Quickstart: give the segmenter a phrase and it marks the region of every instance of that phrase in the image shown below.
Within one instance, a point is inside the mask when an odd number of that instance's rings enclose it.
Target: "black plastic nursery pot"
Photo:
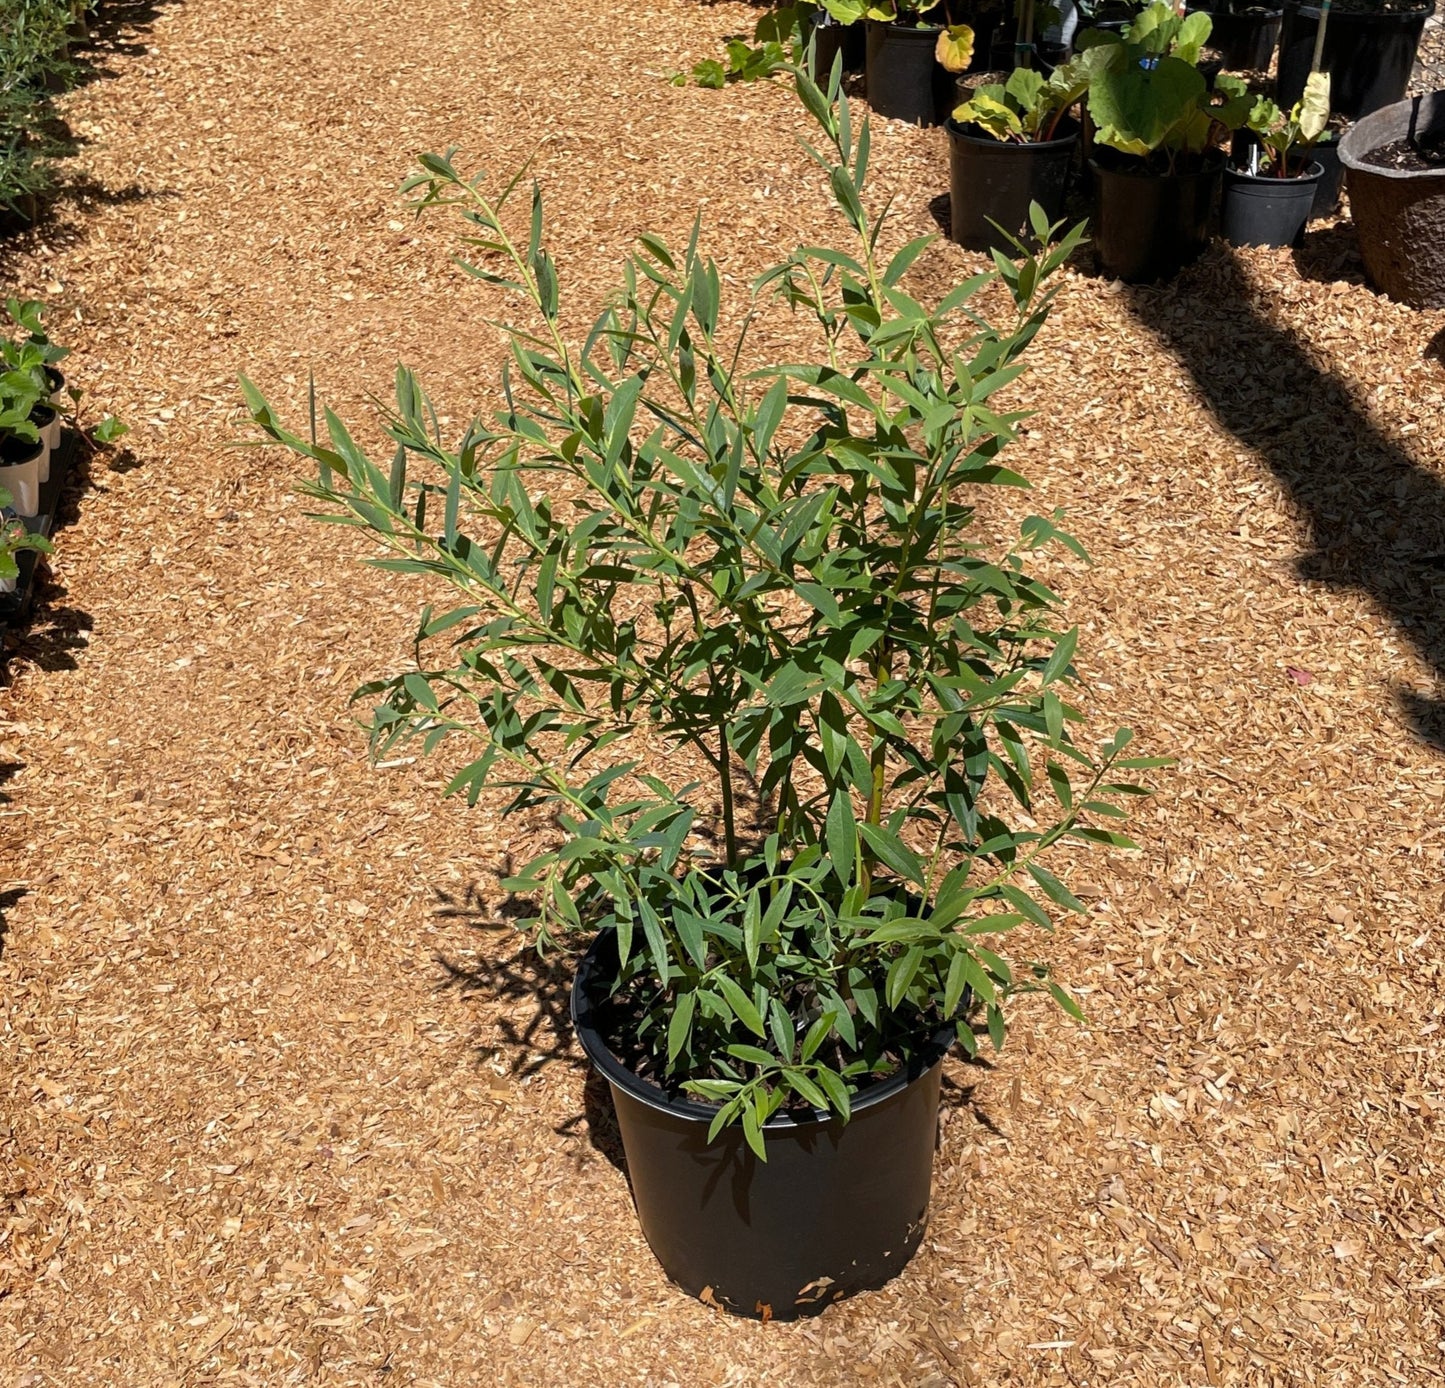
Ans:
[[[1078,126],[1072,121],[1061,122],[1059,129],[1065,133],[1047,141],[1023,144],[1003,142],[951,118],[945,123],[950,145],[950,173],[951,239],[972,250],[987,251],[995,247],[1010,253],[1011,249],[1004,232],[1017,236],[1028,228],[1030,203],[1037,202],[1052,224],[1062,217],[1078,137]]]
[[[1334,113],[1353,120],[1400,101],[1405,95],[1426,19],[1435,12],[1435,0],[1420,0],[1418,8],[1410,8],[1409,1],[1389,10],[1359,5],[1332,5],[1326,29],[1321,67],[1331,75],[1331,107]],[[1286,110],[1300,99],[1310,71],[1320,12],[1318,5],[1286,4],[1283,16],[1277,80],[1277,100]]]
[[[1275,179],[1228,168],[1224,169],[1220,224],[1221,236],[1232,245],[1279,247],[1294,245],[1301,239],[1313,207],[1316,191],[1324,171],[1320,164],[1314,162],[1302,176]]]
[[[1224,161],[1223,151],[1207,150],[1199,168],[1186,173],[1160,174],[1108,157],[1102,152],[1090,160],[1095,202],[1093,232],[1098,261],[1105,272],[1128,283],[1148,283],[1170,278],[1202,252],[1208,243],[1210,217],[1218,190]]]
[[[1375,112],[1352,127],[1340,144],[1340,158],[1345,168],[1352,214],[1368,280],[1389,297],[1417,308],[1445,308],[1445,163],[1416,168],[1383,167],[1371,158],[1379,151],[1410,139],[1423,143],[1445,142],[1445,91],[1435,91]]]
[[[938,125],[946,116],[954,78],[936,61],[935,51],[941,27],[930,25],[921,28],[871,20],[867,21],[865,74],[867,103],[875,114],[924,126]]]
[[[1253,6],[1236,11],[1204,5],[1189,7],[1210,14],[1212,22],[1209,45],[1221,53],[1224,68],[1231,71],[1265,71],[1270,65],[1281,32],[1283,9],[1276,6]]]
[[[1330,217],[1338,214],[1344,173],[1339,154],[1342,137],[1339,132],[1330,131],[1317,142],[1312,151],[1313,160],[1321,165],[1322,175],[1316,187],[1311,214],[1311,220]]]
[[[1315,220],[1334,216],[1338,212],[1343,178],[1343,169],[1339,160],[1339,146],[1342,136],[1338,130],[1328,130],[1310,149],[1310,159],[1321,166],[1321,174],[1315,185],[1309,220]],[[1232,142],[1230,163],[1237,168],[1248,168],[1251,148],[1261,146],[1258,138],[1246,129],[1235,132]]]
[[[574,980],[570,1007],[578,1038],[589,1059],[610,1085],[641,1230],[667,1275],[690,1295],[739,1315],[780,1321],[815,1314],[846,1296],[883,1285],[904,1268],[922,1239],[929,1205],[943,1055],[954,1034],[951,1028],[935,1037],[932,1049],[914,1068],[864,1089],[854,1098],[848,1123],[821,1113],[799,1119],[779,1113],[765,1127],[767,1162],[759,1162],[735,1124],[707,1142],[714,1109],[664,1091],[626,1068],[614,1055],[606,1039],[605,990],[616,960],[616,937],[605,931],[587,952]]]
[[[863,70],[866,54],[864,26],[860,24],[841,24],[825,11],[819,11],[812,32],[813,52],[810,73],[817,82],[826,82],[831,73],[836,57],[842,53],[844,72],[857,72]]]

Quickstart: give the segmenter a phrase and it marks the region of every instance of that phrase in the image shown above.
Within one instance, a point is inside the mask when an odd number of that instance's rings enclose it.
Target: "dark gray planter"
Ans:
[[[1264,177],[1229,168],[1224,170],[1220,226],[1222,236],[1230,245],[1280,247],[1294,245],[1301,239],[1312,208],[1323,169],[1316,161],[1303,176],[1287,178]]]
[[[935,50],[941,26],[932,25],[921,27],[870,20],[866,21],[866,49],[865,80],[868,105],[875,114],[923,126],[939,125],[946,115],[954,77],[935,61]]]
[[[1411,136],[1424,137],[1445,132],[1445,90],[1405,100],[1360,120],[1340,142],[1340,159],[1345,168],[1352,216],[1357,230],[1366,273],[1371,283],[1389,297],[1417,308],[1445,308],[1445,164],[1425,170],[1394,170],[1377,167],[1364,161],[1371,151]]]

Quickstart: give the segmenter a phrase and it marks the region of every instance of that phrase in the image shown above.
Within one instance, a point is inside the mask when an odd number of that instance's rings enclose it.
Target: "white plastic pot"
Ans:
[[[67,407],[72,403],[69,396],[64,375],[53,367],[45,367],[46,377],[52,388],[49,400],[50,404],[59,411]]]
[[[8,439],[0,456],[0,483],[13,497],[11,508],[17,516],[32,517],[40,512],[41,466],[48,463],[48,449],[43,440],[30,445],[22,440]]]
[[[62,424],[59,410],[50,405],[50,419],[48,423],[41,424],[32,414],[32,421],[40,429],[41,441],[44,445],[44,453],[40,469],[40,481],[42,485],[49,480],[51,459],[60,446]]]

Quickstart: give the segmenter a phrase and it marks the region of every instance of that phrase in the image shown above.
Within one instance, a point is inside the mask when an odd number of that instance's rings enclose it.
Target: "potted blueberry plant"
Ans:
[[[868,202],[869,131],[838,92],[797,74],[796,85],[823,136],[811,153],[825,176],[848,241],[796,249],[735,305],[696,228],[681,249],[645,234],[591,331],[569,335],[542,202],[429,154],[407,186],[418,209],[451,208],[478,254],[471,272],[521,304],[507,366],[486,411],[449,442],[417,378],[398,370],[389,461],[374,461],[330,410],[321,435],[290,432],[254,385],[243,383],[259,431],[315,463],[307,491],[326,520],[364,530],[382,550],[373,563],[448,596],[422,613],[414,669],[364,685],[376,755],[409,742],[454,751],[454,793],[506,797],[510,812],[550,825],[547,841],[502,884],[529,902],[527,926],[543,945],[587,942],[572,994],[581,1046],[611,1085],[641,1226],[669,1276],[707,1302],[762,1319],[800,1316],[896,1274],[918,1245],[927,1218],[942,1054],[1004,1043],[1009,1002],[1032,991],[1079,1010],[1037,955],[1057,911],[1081,906],[1048,862],[1062,845],[1132,847],[1116,826],[1152,759],[1131,757],[1127,729],[1091,745],[1072,697],[1076,638],[1036,566],[1044,548],[1079,549],[1051,516],[1027,515],[1011,544],[988,545],[970,525],[984,489],[1027,485],[1002,458],[1022,416],[996,402],[1049,313],[1051,278],[1080,238],[1078,230],[924,304],[903,286],[931,237],[890,249],[885,216]],[[810,324],[815,351],[760,363],[752,325],[775,311]],[[989,325],[974,298],[1000,283],[1009,321]]]

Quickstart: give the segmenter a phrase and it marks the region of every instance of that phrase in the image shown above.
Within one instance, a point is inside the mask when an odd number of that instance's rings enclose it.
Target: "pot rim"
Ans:
[[[1212,3],[1192,3],[1187,7],[1190,13],[1198,12],[1208,14],[1213,18],[1250,19],[1266,23],[1282,19],[1284,12],[1284,5],[1250,5],[1241,12],[1231,11],[1225,4],[1218,7]]]
[[[719,1110],[690,1098],[673,1095],[629,1069],[611,1052],[595,1022],[596,1005],[588,987],[595,973],[599,951],[616,935],[610,927],[596,936],[579,962],[570,994],[569,1011],[578,1040],[592,1065],[609,1081],[646,1106],[678,1118],[710,1124]],[[937,1031],[915,1061],[892,1075],[863,1087],[850,1101],[852,1114],[878,1105],[897,1095],[939,1064],[956,1038],[953,1024]],[[815,1129],[842,1121],[835,1114],[814,1109],[806,1116],[780,1111],[766,1121],[764,1131],[774,1133]]]
[[[1213,176],[1226,166],[1225,150],[1212,148],[1203,152],[1205,167],[1189,173],[1160,173],[1145,169],[1113,167],[1111,163],[1101,163],[1097,156],[1091,155],[1088,161],[1092,172],[1143,180],[1161,180],[1165,179],[1184,180]]]
[[[936,41],[938,35],[943,32],[944,26],[940,24],[908,24],[899,19],[891,20],[877,20],[870,18],[865,21],[869,27],[921,38],[930,38]]]
[[[1080,126],[1078,121],[1066,117],[1071,127],[1069,134],[1045,141],[1001,141],[989,135],[977,135],[970,133],[974,126],[957,121],[951,114],[943,123],[950,138],[989,148],[1026,151],[1057,149],[1075,144],[1079,138]]]
[[[1436,0],[1420,0],[1420,7],[1408,11],[1380,12],[1330,8],[1330,24],[1339,22],[1376,23],[1381,27],[1402,26],[1430,18],[1436,11]],[[1284,11],[1291,11],[1307,19],[1319,19],[1321,9],[1317,4],[1287,3]]]
[[[1227,178],[1242,182],[1266,185],[1287,185],[1297,187],[1307,183],[1318,182],[1324,173],[1324,165],[1317,160],[1311,163],[1304,173],[1280,178],[1261,174],[1253,174],[1226,164],[1225,172]]]
[[[1445,129],[1445,89],[1404,98],[1405,99],[1364,116],[1347,131],[1338,146],[1340,162],[1353,174],[1398,181],[1445,180],[1445,165],[1425,170],[1386,169],[1366,162],[1366,155],[1402,137],[1408,132],[1410,116],[1417,103],[1427,112],[1426,125],[1428,130]]]

